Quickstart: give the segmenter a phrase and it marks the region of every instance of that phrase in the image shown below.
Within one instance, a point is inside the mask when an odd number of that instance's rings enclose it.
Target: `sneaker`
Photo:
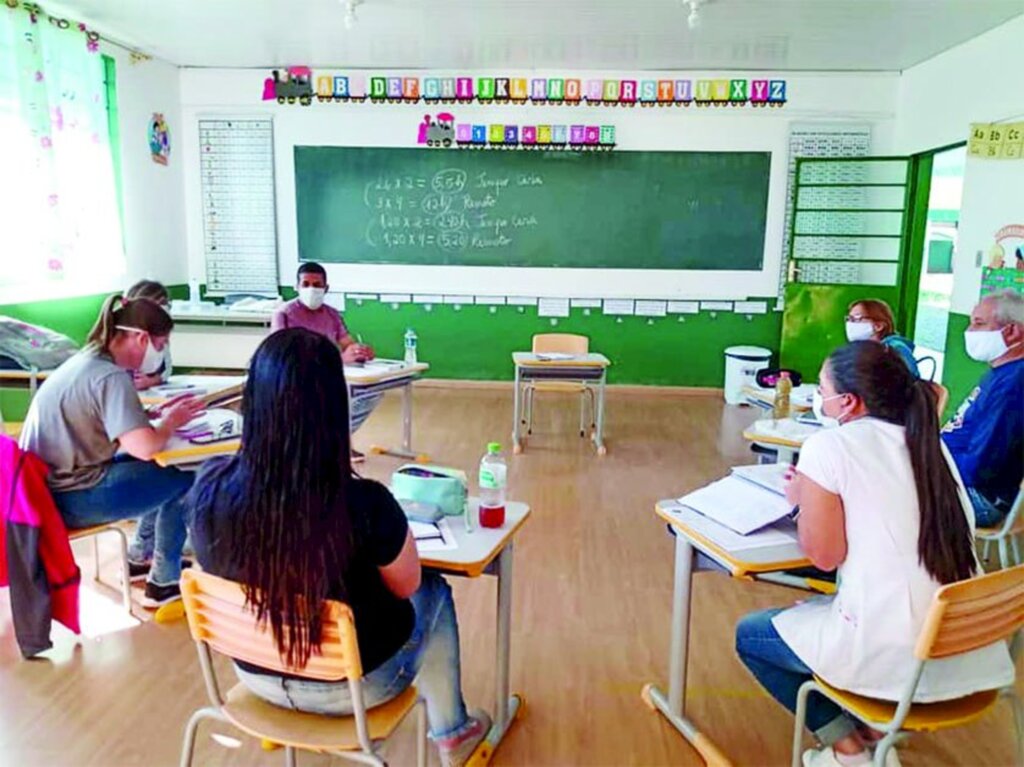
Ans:
[[[849,763],[845,764],[839,760],[833,748],[829,746],[821,749],[811,749],[804,752],[802,756],[802,764],[806,767],[849,767]],[[862,759],[853,764],[871,765],[871,755],[870,751],[866,750],[861,753]]]
[[[175,583],[164,585],[160,585],[147,581],[145,587],[144,597],[141,601],[142,606],[146,608],[154,609],[171,602],[179,600],[181,596],[179,584]]]
[[[364,463],[366,459],[365,453],[351,448],[351,463],[355,464],[360,463]]]
[[[476,709],[470,713],[471,724],[456,743],[449,745],[439,744],[439,749],[442,767],[463,767],[469,760],[479,745],[486,737],[491,729],[492,721],[489,715],[481,709]]]
[[[129,581],[133,583],[145,581],[151,569],[152,565],[152,561],[142,562],[137,562],[129,560]],[[181,570],[191,568],[193,564],[190,559],[181,559]]]

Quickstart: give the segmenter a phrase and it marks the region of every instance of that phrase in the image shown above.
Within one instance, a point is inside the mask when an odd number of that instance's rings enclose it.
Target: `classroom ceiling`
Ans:
[[[906,69],[1024,13],[1024,0],[701,0],[699,27],[690,30],[685,0],[357,0],[355,24],[346,28],[346,0],[64,0],[44,4],[52,12],[61,12],[92,25],[102,33],[179,65],[201,67],[259,67],[300,64],[323,67],[473,69],[703,69],[896,71]]]

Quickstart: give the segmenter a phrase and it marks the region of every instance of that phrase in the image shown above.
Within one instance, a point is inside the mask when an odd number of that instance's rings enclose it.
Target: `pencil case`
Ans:
[[[465,473],[460,470],[437,466],[413,464],[407,464],[394,471],[391,480],[392,493],[400,501],[409,501],[436,505],[445,516],[463,515],[467,498],[468,481]]]

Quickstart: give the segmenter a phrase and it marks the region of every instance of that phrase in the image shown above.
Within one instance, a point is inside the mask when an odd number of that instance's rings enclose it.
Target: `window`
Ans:
[[[107,64],[78,25],[51,23],[48,16],[0,5],[0,302],[103,291],[118,283],[125,270],[108,116]]]

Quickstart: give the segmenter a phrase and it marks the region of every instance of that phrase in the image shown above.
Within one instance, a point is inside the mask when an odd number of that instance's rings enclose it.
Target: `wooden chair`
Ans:
[[[926,663],[931,660],[959,655],[999,641],[1013,639],[1016,646],[1024,620],[1024,565],[944,586],[936,592],[914,650],[918,664],[898,703],[870,698],[833,687],[817,677],[803,684],[798,692],[792,761],[793,767],[800,767],[803,735],[808,695],[813,692],[823,695],[873,728],[887,734],[877,745],[872,764],[881,767],[901,730],[914,731],[934,731],[970,723],[982,716],[994,707],[1000,697],[1007,697],[1013,706],[1018,748],[1024,758],[1024,710],[1012,684],[1003,690],[990,690],[947,701],[919,704],[911,703]]]
[[[991,546],[994,542],[998,546],[1001,568],[1009,568],[1011,563],[1010,549],[1014,565],[1021,565],[1022,561],[1017,537],[1024,533],[1024,514],[1021,509],[1024,504],[1024,481],[1022,481],[1020,490],[1004,521],[999,525],[989,528],[978,528],[975,532],[976,540],[983,541],[982,559],[987,560]]]
[[[197,645],[199,661],[211,705],[194,711],[186,727],[180,763],[182,767],[191,766],[197,727],[204,718],[220,719],[259,739],[284,746],[286,766],[294,767],[297,749],[339,756],[354,762],[385,767],[385,762],[376,754],[375,743],[390,736],[413,708],[418,708],[418,767],[426,767],[426,721],[424,705],[418,701],[416,689],[412,685],[397,697],[367,711],[361,686],[363,676],[353,615],[348,605],[325,599],[322,608],[324,612],[323,642],[319,652],[312,655],[304,669],[291,668],[281,658],[270,628],[258,626],[238,583],[189,569],[181,577],[182,598],[191,634]],[[354,713],[349,717],[336,717],[293,711],[268,703],[239,682],[222,697],[210,650],[275,671],[321,681],[349,681]]]
[[[941,421],[944,412],[948,404],[950,396],[948,388],[941,384],[930,380],[929,384],[933,391],[936,401],[936,405],[940,420]]]
[[[94,581],[102,583],[101,575],[98,536],[109,533],[118,536],[119,542],[121,566],[120,581],[120,589],[122,593],[122,600],[125,610],[131,613],[131,590],[127,535],[120,522],[111,522],[88,527],[67,530],[69,541],[83,540],[87,538],[92,538],[94,569]],[[112,584],[104,584],[112,587]]]
[[[566,381],[531,381],[526,387],[525,414],[523,422],[527,427],[527,433],[532,435],[532,428],[535,392],[579,393],[580,397],[580,436],[584,437],[586,433],[586,401],[589,396],[591,417],[590,429],[595,429],[594,418],[594,390],[584,382]],[[534,335],[532,342],[532,350],[534,354],[557,353],[576,355],[586,355],[589,351],[589,339],[583,335],[551,333]]]

